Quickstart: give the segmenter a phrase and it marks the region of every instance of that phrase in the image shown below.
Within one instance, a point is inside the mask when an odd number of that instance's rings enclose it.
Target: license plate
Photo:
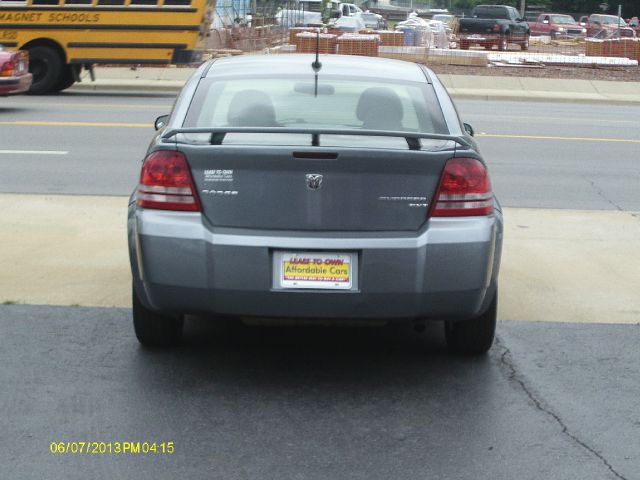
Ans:
[[[353,288],[353,281],[357,267],[355,254],[347,253],[333,253],[323,252],[319,253],[305,252],[278,252],[274,255],[275,279],[278,287],[283,288],[318,289],[331,289],[346,290]]]

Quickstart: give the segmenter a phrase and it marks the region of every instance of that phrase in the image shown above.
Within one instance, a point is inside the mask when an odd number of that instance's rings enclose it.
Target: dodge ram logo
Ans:
[[[320,188],[321,188],[322,183],[323,179],[323,175],[319,174],[306,174],[306,182],[309,189],[316,190]]]

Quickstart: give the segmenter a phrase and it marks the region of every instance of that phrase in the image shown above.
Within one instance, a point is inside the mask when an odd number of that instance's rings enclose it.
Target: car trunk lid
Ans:
[[[423,151],[380,149],[272,146],[206,145],[183,145],[179,148],[187,157],[202,205],[203,216],[213,225],[223,227],[315,231],[415,231],[426,221],[428,211],[446,161],[453,156],[453,150],[441,151]]]

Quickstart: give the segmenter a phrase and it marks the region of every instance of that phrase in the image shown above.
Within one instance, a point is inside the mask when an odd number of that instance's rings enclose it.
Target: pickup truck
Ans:
[[[633,28],[629,27],[625,20],[620,17],[614,15],[594,14],[587,16],[580,17],[579,24],[587,29],[587,36],[597,38],[626,37],[636,37],[636,34]]]
[[[345,17],[355,17],[359,16],[363,13],[362,9],[351,3],[343,3],[338,0],[329,0],[326,6],[322,0],[296,0],[293,2],[287,3],[285,8],[282,9],[277,13],[276,18],[280,26],[284,27],[303,26],[314,26],[323,24],[323,13],[328,16],[329,21],[339,19]],[[323,12],[325,8],[328,10]]]
[[[501,5],[479,5],[474,8],[470,17],[459,19],[458,35],[460,48],[466,50],[472,45],[479,45],[487,49],[495,46],[502,51],[507,50],[509,43],[519,44],[522,50],[528,50],[530,33],[529,25],[520,16],[519,12],[513,7]]]
[[[579,25],[574,18],[569,15],[550,13],[544,13],[539,16],[535,22],[529,22],[531,35],[540,36],[550,36],[552,39],[561,38],[573,39],[586,37],[587,29]]]

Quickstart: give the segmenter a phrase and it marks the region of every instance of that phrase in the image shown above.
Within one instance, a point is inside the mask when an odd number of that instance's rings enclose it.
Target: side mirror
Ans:
[[[155,130],[159,130],[163,128],[167,125],[169,117],[168,113],[167,115],[162,115],[156,118],[155,122],[154,123]]]
[[[465,123],[463,123],[464,129],[467,134],[472,137],[474,136],[474,131],[473,127],[469,124]]]

